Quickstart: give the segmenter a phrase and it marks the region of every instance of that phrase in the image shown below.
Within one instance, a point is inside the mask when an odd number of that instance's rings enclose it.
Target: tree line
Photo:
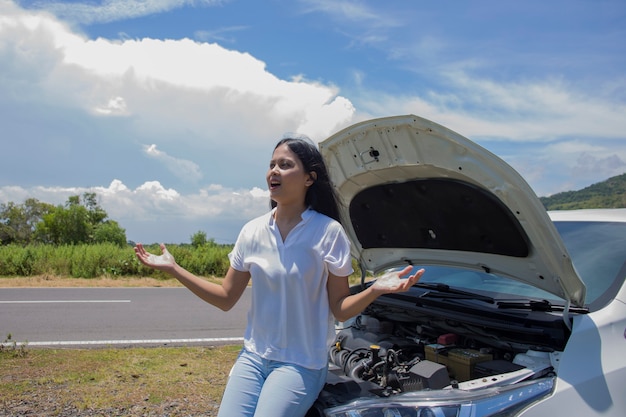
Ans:
[[[150,276],[158,278],[166,278],[164,274],[144,266],[137,261],[133,250],[134,242],[127,242],[125,230],[116,221],[109,218],[107,213],[99,204],[95,193],[70,196],[65,204],[56,206],[30,198],[19,204],[12,202],[0,205],[0,276],[23,276],[46,275],[91,278],[102,276]],[[180,265],[200,276],[224,276],[229,265],[228,254],[234,245],[218,244],[201,230],[190,236],[191,244],[169,244],[168,248]],[[149,251],[156,253],[160,251],[157,244],[146,245]]]
[[[98,203],[96,193],[87,192],[81,195],[70,196],[64,205],[55,206],[38,200],[34,198],[30,198],[19,204],[12,202],[0,204],[0,245],[14,244],[23,246],[33,244],[71,245],[109,243],[124,247],[127,243],[125,230],[116,221],[108,218],[108,214]]]
[[[579,209],[602,208],[626,208],[626,173],[609,178],[604,181],[596,183],[577,191],[569,191],[558,193],[548,197],[541,197],[540,199],[547,210],[568,210]]]

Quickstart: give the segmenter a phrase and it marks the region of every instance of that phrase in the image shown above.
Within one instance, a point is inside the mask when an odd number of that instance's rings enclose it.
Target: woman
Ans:
[[[231,372],[222,400],[218,416],[294,417],[304,416],[319,394],[326,380],[328,343],[333,337],[333,319],[344,321],[360,313],[381,294],[408,290],[423,273],[423,269],[391,289],[374,286],[351,296],[347,277],[352,273],[349,241],[339,221],[338,205],[322,157],[314,145],[302,139],[287,138],[280,141],[275,147],[266,177],[272,208],[270,212],[251,221],[242,228],[233,250],[229,255],[230,267],[221,285],[207,282],[180,267],[161,245],[164,257],[156,258],[145,251],[140,243],[135,249],[138,259],[146,265],[170,273],[200,298],[225,311],[233,307],[252,279],[252,298],[243,348]],[[410,266],[398,275],[410,272]]]

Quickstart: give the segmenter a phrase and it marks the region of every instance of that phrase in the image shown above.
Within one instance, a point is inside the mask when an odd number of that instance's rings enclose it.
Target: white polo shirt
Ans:
[[[329,272],[337,276],[347,276],[353,272],[350,253],[350,243],[341,225],[334,220],[313,210],[309,209],[302,213],[302,220],[289,234],[283,242],[273,217],[274,210],[247,223],[242,229],[233,250],[229,255],[231,266],[236,270],[250,272],[252,279],[252,300],[244,341],[245,348],[267,359],[297,364],[310,369],[320,369],[327,366],[328,347],[334,336],[334,319],[330,310],[326,285]]]

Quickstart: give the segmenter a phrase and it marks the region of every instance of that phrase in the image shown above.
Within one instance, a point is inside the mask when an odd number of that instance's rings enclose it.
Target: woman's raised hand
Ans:
[[[167,272],[171,270],[176,264],[174,257],[170,254],[164,244],[160,244],[162,254],[157,256],[146,251],[142,244],[138,243],[134,249],[136,255],[139,261],[143,264],[151,268]]]
[[[408,273],[412,270],[412,266],[407,266],[404,270],[388,273],[378,278],[372,286],[372,288],[385,293],[398,292],[403,292],[407,291],[416,283],[417,283],[425,271],[423,268],[418,270],[414,275],[410,275],[407,279],[401,279],[400,277]]]

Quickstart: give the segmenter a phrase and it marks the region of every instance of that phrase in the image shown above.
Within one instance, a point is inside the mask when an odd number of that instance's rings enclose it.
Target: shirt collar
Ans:
[[[301,218],[302,220],[297,224],[301,224],[306,222],[314,215],[314,211],[310,206],[305,209],[305,211],[301,213]],[[269,215],[269,225],[274,227],[275,223],[275,218],[274,216],[277,209],[275,206],[270,212]]]

